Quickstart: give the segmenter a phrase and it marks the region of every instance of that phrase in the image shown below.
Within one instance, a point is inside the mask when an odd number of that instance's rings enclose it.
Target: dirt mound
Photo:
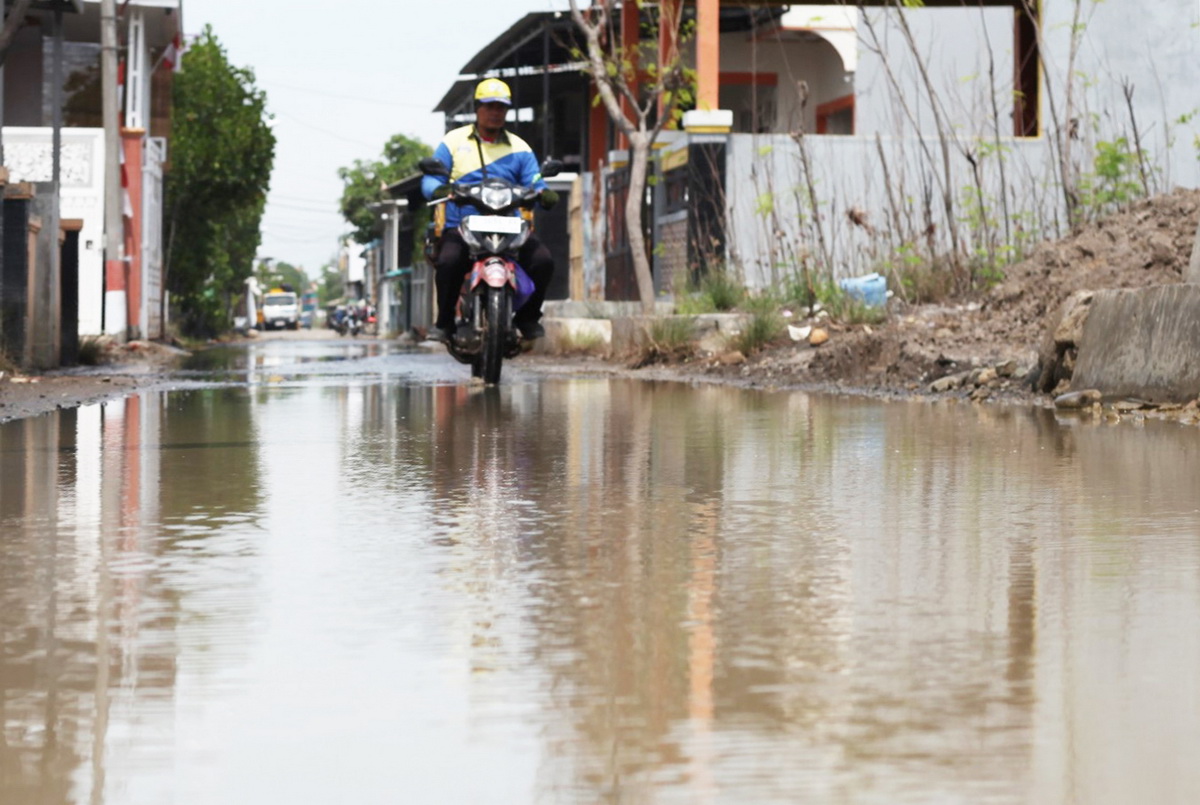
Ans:
[[[971,387],[975,397],[1029,393],[1026,378],[1036,373],[1039,345],[1062,303],[1075,291],[1139,287],[1180,282],[1189,260],[1200,210],[1200,190],[1178,190],[1173,193],[1147,199],[1063,239],[1038,245],[1026,260],[1007,267],[1004,280],[981,297],[955,300],[936,305],[906,305],[893,298],[886,324],[830,327],[831,340],[818,348],[801,342],[766,350],[742,367],[713,366],[709,371],[720,374],[738,374],[776,384],[830,384],[877,392],[924,392],[932,382],[950,376],[961,381],[940,383],[939,392]]]

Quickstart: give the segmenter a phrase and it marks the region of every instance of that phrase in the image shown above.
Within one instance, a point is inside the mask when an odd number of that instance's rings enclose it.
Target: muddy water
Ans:
[[[0,426],[0,803],[249,803],[1200,802],[1200,447],[1194,430],[1152,424],[1107,426],[1020,410],[903,404],[595,380],[537,382],[517,376],[499,391],[394,382],[280,382],[143,397]]]

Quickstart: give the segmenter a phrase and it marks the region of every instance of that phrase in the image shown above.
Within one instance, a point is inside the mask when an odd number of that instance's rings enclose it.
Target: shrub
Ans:
[[[732,310],[738,306],[746,296],[745,289],[742,283],[723,267],[711,270],[702,277],[699,286],[700,293],[711,301],[714,310],[721,312]]]
[[[100,364],[103,354],[103,340],[101,336],[85,336],[80,341],[78,351],[78,363],[82,365],[94,366]]]
[[[666,362],[683,360],[691,356],[695,349],[695,321],[692,317],[675,315],[654,318],[646,328],[646,341],[632,363],[635,368],[658,362]]]
[[[747,294],[739,279],[723,267],[715,267],[700,277],[698,282],[687,280],[675,289],[676,305],[676,312],[681,315],[698,315],[706,313],[730,311],[738,307]]]
[[[779,310],[779,302],[773,295],[765,293],[760,295],[747,297],[742,306],[750,316],[738,334],[731,339],[731,345],[746,355],[756,352],[780,337],[785,329],[785,321]]]

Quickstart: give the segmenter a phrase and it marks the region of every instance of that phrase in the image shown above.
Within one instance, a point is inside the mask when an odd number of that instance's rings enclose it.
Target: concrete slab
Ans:
[[[637,316],[643,315],[640,302],[630,302],[591,300],[584,301],[566,300],[547,300],[543,306],[544,318],[611,318]],[[656,301],[655,309],[658,316],[673,313],[674,303],[669,301]]]
[[[1133,397],[1155,402],[1187,402],[1200,397],[1200,285],[1180,284],[1128,290],[1096,291],[1083,331],[1077,362],[1071,382],[1072,390],[1097,389],[1107,397]]]
[[[546,317],[541,320],[547,334],[545,338],[535,341],[534,353],[558,354],[568,349],[578,350],[585,345],[596,345],[587,351],[600,355],[607,356],[611,354],[613,337],[612,321],[608,319],[582,318],[552,318]]]

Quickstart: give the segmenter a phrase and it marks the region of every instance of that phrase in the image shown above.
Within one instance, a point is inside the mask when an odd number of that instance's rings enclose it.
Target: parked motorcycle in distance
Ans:
[[[352,306],[338,306],[333,315],[330,326],[341,336],[347,336],[356,337],[362,330],[362,324],[356,308]]]
[[[531,223],[522,216],[512,215],[520,209],[532,207],[541,192],[536,188],[519,186],[499,177],[489,177],[477,184],[459,184],[451,182],[449,195],[430,204],[452,203],[477,210],[477,214],[464,215],[458,228],[472,261],[472,268],[465,278],[456,308],[456,329],[446,348],[458,362],[471,365],[472,375],[491,385],[499,382],[504,359],[516,356],[521,350],[519,333],[513,323],[513,315],[530,297],[534,289],[532,281],[516,261],[517,254],[532,233]],[[449,177],[448,168],[436,157],[427,157],[418,164],[425,175]],[[558,174],[563,166],[558,160],[546,160],[541,169],[542,176],[548,178]]]

